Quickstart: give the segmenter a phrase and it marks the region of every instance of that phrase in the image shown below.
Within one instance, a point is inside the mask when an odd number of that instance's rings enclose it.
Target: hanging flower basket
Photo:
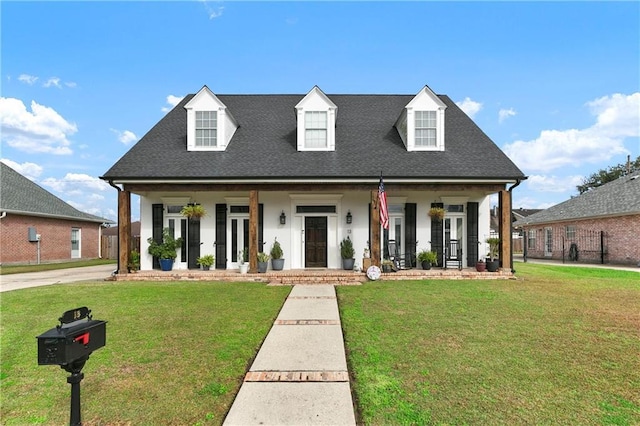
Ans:
[[[434,222],[435,221],[442,221],[445,215],[445,211],[443,208],[439,207],[432,207],[431,209],[430,207],[428,214]]]
[[[203,206],[199,204],[188,204],[182,208],[180,214],[191,219],[198,219],[204,217],[207,213]]]

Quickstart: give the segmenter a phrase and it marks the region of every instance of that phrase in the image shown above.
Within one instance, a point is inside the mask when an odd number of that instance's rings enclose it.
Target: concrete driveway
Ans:
[[[66,283],[82,281],[101,281],[111,276],[111,273],[117,268],[116,264],[108,264],[104,265],[83,267],[37,272],[14,274],[4,275],[0,276],[0,292],[8,291],[26,288],[49,285],[61,283]]]

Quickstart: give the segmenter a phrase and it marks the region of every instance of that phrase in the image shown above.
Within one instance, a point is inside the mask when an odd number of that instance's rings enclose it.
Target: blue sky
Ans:
[[[636,2],[262,2],[4,2],[0,4],[2,44],[0,118],[2,126],[1,160],[80,210],[111,219],[117,218],[116,190],[98,179],[182,97],[206,85],[216,93],[306,93],[316,84],[327,94],[352,93],[415,94],[425,85],[457,102],[530,178],[514,191],[514,208],[546,208],[576,195],[575,186],[587,175],[640,154],[640,3]],[[134,198],[133,215],[136,220],[140,212]]]

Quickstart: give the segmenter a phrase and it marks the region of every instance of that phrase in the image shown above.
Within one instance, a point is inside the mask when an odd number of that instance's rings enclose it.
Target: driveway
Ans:
[[[66,283],[82,281],[101,281],[111,276],[111,273],[117,268],[116,264],[108,264],[104,265],[92,266],[47,271],[15,274],[4,275],[0,276],[0,292],[8,291],[26,288],[49,285],[61,283]]]

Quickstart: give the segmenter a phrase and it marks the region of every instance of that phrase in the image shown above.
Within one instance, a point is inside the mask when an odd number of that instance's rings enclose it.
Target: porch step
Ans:
[[[337,275],[333,274],[321,275],[289,274],[270,277],[269,285],[286,285],[305,284],[310,285],[314,284],[331,285],[361,285],[365,278],[361,273],[356,276],[352,274]]]

